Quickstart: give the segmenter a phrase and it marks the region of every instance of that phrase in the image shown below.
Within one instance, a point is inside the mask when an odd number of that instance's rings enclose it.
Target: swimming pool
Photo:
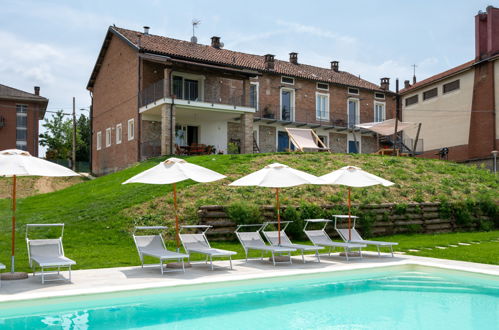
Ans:
[[[301,329],[305,328],[360,329],[495,329],[499,323],[499,281],[496,277],[418,266],[398,266],[356,271],[327,273],[236,282],[227,282],[208,285],[197,285],[62,298],[44,299],[0,304],[0,329],[41,329],[48,328],[77,329],[162,329],[166,328],[181,329]]]

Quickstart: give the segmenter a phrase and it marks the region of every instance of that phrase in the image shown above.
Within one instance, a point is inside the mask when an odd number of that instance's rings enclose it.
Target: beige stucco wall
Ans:
[[[496,129],[496,139],[499,139],[499,117],[497,113],[499,110],[499,59],[496,59],[494,63],[494,86],[495,104],[495,108],[496,114],[495,119],[496,121],[495,125]]]
[[[420,137],[423,141],[424,151],[468,144],[470,122],[472,102],[474,78],[474,70],[470,69],[466,71],[448,78],[420,88],[411,93],[402,96],[403,121],[422,123]],[[444,94],[442,93],[443,85],[460,78],[460,89]],[[423,92],[431,89],[438,86],[438,96],[425,101],[423,101]],[[419,102],[407,107],[405,105],[405,99],[416,94],[419,94]],[[415,129],[406,131],[406,137],[415,138]]]

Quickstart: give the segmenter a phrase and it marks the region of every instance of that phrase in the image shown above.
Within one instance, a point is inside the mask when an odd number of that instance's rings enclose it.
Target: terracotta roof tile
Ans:
[[[472,66],[475,62],[475,60],[472,60],[465,63],[448,70],[435,75],[416,83],[416,84],[412,85],[411,87],[400,90],[400,94],[402,94],[407,93],[424,86],[452,75],[461,71],[467,69]]]
[[[138,35],[140,35],[140,48],[148,52],[167,55],[172,57],[199,61],[214,64],[225,65],[245,69],[250,69],[259,71],[270,72],[318,81],[333,83],[378,91],[383,91],[379,86],[344,71],[336,72],[330,69],[303,64],[293,64],[287,61],[275,60],[274,70],[266,70],[264,63],[264,56],[250,54],[224,49],[219,49],[209,46],[150,34],[146,34],[136,31],[115,27],[110,28],[117,32],[138,48]]]
[[[0,98],[17,99],[27,100],[40,101],[44,102],[45,101],[49,101],[44,97],[40,96],[14,88],[4,85],[0,84]]]

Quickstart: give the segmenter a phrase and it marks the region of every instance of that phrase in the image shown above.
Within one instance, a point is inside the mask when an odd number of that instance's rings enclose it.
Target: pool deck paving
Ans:
[[[0,302],[26,300],[42,298],[114,292],[132,290],[222,282],[305,274],[354,270],[381,267],[409,265],[416,265],[480,273],[499,277],[499,266],[398,254],[393,257],[385,256],[379,257],[374,252],[364,252],[364,258],[352,258],[348,262],[342,257],[337,254],[321,257],[321,263],[317,263],[313,255],[306,256],[307,263],[303,264],[300,257],[294,255],[292,264],[286,263],[277,264],[275,268],[268,260],[253,259],[248,261],[238,260],[233,261],[233,269],[228,269],[229,263],[227,259],[214,262],[215,266],[214,272],[205,262],[193,262],[191,268],[186,268],[185,273],[179,272],[170,272],[161,276],[159,266],[149,267],[143,269],[139,266],[97,269],[78,270],[72,271],[72,283],[66,281],[50,282],[41,285],[40,275],[35,276],[29,275],[29,279],[8,281],[2,280],[0,290]],[[60,272],[63,276],[67,277],[67,272]]]

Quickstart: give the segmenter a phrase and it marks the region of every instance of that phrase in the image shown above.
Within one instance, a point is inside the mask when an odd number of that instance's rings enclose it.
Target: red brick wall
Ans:
[[[280,93],[281,87],[295,89],[295,121],[299,122],[316,123],[320,123],[316,119],[316,92],[329,94],[330,110],[330,120],[340,120],[347,121],[347,101],[349,97],[359,99],[360,107],[360,122],[372,122],[374,119],[374,92],[360,89],[359,95],[354,95],[348,94],[348,87],[329,84],[329,91],[320,90],[316,88],[318,82],[295,78],[295,85],[281,84],[281,75],[264,74],[255,81],[259,81],[259,111],[256,116],[263,116],[266,106],[278,119],[280,107]],[[385,100],[377,100],[385,103],[386,115],[386,119],[392,118],[395,110],[395,100],[393,96],[385,95]],[[323,120],[322,124],[327,124]]]
[[[494,83],[494,61],[490,61],[474,65],[475,69],[473,93],[471,116],[470,122],[468,158],[475,158],[488,157],[491,151],[496,148],[495,143],[496,138],[495,133],[495,106]]]
[[[138,135],[139,119],[137,106],[138,82],[138,60],[136,51],[113,35],[93,88],[93,133],[92,148],[93,152],[92,163],[92,171],[97,174],[103,174],[121,169],[138,161]],[[128,142],[127,127],[128,119],[135,119],[135,138]],[[116,127],[118,123],[122,123],[122,144],[116,144]],[[111,146],[106,148],[105,144],[106,128],[112,128]],[[102,150],[96,150],[96,140],[98,130],[102,135]]]
[[[5,122],[5,126],[0,129],[0,150],[16,148],[16,104],[24,104],[28,105],[27,138],[27,151],[34,156],[38,156],[39,115],[40,105],[35,103],[31,103],[24,101],[0,100],[0,116],[4,118]]]

